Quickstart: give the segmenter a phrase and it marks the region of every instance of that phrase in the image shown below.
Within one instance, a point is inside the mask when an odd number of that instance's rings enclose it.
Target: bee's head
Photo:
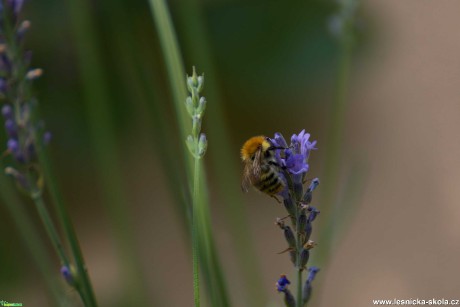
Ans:
[[[255,136],[246,141],[241,149],[241,157],[244,162],[247,162],[254,159],[256,152],[260,150],[264,151],[268,149],[271,145],[268,139],[264,136]]]

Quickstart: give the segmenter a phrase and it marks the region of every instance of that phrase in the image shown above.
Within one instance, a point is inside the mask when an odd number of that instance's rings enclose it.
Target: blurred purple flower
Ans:
[[[49,142],[52,135],[44,131],[44,125],[35,115],[35,100],[30,89],[33,81],[42,75],[42,69],[29,69],[31,53],[20,48],[24,35],[30,26],[30,22],[17,20],[24,3],[24,0],[5,0],[0,2],[0,90],[1,112],[4,119],[4,126],[8,139],[6,143],[6,154],[10,154],[17,164],[25,164],[27,168],[21,167],[13,172],[11,166],[9,174],[15,178],[22,187],[29,186],[18,181],[27,179],[36,176],[29,176],[28,172],[37,172],[36,163],[38,159],[37,152],[43,145]]]
[[[286,275],[281,275],[276,284],[278,292],[281,292],[285,290],[286,288],[290,283],[291,282],[287,279]]]

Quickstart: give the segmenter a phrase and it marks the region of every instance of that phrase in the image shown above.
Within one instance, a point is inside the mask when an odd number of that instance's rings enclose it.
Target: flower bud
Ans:
[[[303,212],[301,212],[298,217],[297,223],[298,227],[301,231],[304,231],[307,223],[307,218],[305,213]]]
[[[199,94],[202,90],[204,86],[204,76],[202,75],[203,76],[198,76],[197,80],[197,84],[198,82],[196,89],[197,87],[197,91]]]
[[[314,178],[316,179],[313,179],[308,189],[311,191],[314,191],[320,183],[319,179],[318,178]]]
[[[201,133],[198,144],[198,154],[200,157],[204,156],[205,153],[207,148],[207,142],[206,135],[203,133]]]
[[[289,250],[290,259],[293,265],[296,266],[297,264],[297,251],[295,250],[291,250],[290,252]]]
[[[7,141],[7,148],[10,152],[15,153],[19,152],[20,146],[19,142],[15,139],[12,138]]]
[[[52,137],[52,133],[50,131],[46,131],[43,135],[43,142],[46,146],[47,145],[51,142]]]
[[[196,154],[195,142],[193,137],[191,136],[193,135],[189,135],[186,140],[186,144],[190,152],[194,155]]]
[[[195,113],[195,110],[192,99],[189,95],[186,99],[185,106],[186,104],[186,108],[190,116],[193,117]]]
[[[314,221],[319,213],[321,212],[315,208],[310,206],[308,210],[310,212],[308,220],[310,223]]]
[[[187,79],[187,86],[190,93],[192,93],[192,96],[194,96],[198,94],[201,90],[204,81],[202,76],[200,77],[197,76],[195,67],[193,67],[193,71],[192,76],[188,76]]]
[[[202,116],[206,108],[206,101],[205,97],[200,97],[197,109],[196,108],[196,112]]]
[[[2,114],[2,116],[6,119],[12,119],[14,114],[13,112],[13,108],[9,104],[5,104],[5,106],[4,104],[1,110]]]
[[[16,138],[17,136],[17,128],[15,122],[11,119],[7,119],[5,122],[5,128],[7,132],[8,136]]]
[[[284,229],[284,235],[289,247],[290,248],[295,250],[296,248],[296,241],[294,235],[290,226],[284,226],[283,231]]]
[[[310,204],[312,200],[312,194],[319,184],[319,180],[320,179],[316,178],[314,179],[313,179],[309,187],[305,193],[302,199],[302,202],[306,204]]]
[[[285,289],[284,294],[284,301],[286,306],[289,307],[294,307],[296,306],[296,302],[294,297],[290,291],[289,289]]]
[[[75,286],[78,280],[78,274],[74,266],[72,265],[68,265],[70,266],[62,266],[60,270],[62,276],[69,285],[73,287]]]
[[[309,249],[304,249],[306,248],[302,249],[300,256],[300,265],[299,269],[303,269],[306,265],[308,262],[310,254]]]
[[[312,199],[312,190],[311,192],[308,188],[307,190],[302,198],[302,202],[307,205],[311,203]]]
[[[284,198],[284,200],[283,202],[285,207],[289,214],[290,215],[295,217],[295,210],[296,210],[294,205],[290,197],[288,198]]]
[[[308,269],[309,274],[303,288],[302,295],[302,301],[304,305],[308,302],[311,296],[312,288],[312,283],[316,275],[320,270],[319,268],[313,266]]]

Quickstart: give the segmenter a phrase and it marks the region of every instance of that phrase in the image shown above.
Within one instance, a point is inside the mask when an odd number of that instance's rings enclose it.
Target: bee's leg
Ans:
[[[290,247],[288,247],[288,248],[282,251],[277,253],[277,254],[281,254],[294,250]]]
[[[273,198],[280,204],[283,203],[274,195],[269,195]]]
[[[280,218],[280,220],[284,220],[292,216],[290,215],[288,215],[282,218]]]

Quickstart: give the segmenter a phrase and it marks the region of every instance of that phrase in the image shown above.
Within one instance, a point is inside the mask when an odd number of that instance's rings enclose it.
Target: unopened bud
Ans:
[[[197,113],[201,115],[203,115],[204,112],[206,108],[206,101],[205,97],[200,97],[197,109],[196,110]]]
[[[286,209],[291,216],[296,216],[295,207],[291,199],[292,198],[284,198],[284,200],[283,202]]]
[[[315,190],[320,183],[319,179],[318,178],[314,178],[316,179],[313,179],[308,189],[311,191]]]
[[[199,94],[202,90],[204,86],[204,76],[202,75],[203,76],[198,76],[197,80],[198,84],[197,87],[197,91]]]
[[[193,137],[191,136],[193,135],[189,135],[186,140],[186,144],[190,152],[194,155],[196,154],[195,142]]]
[[[284,295],[284,301],[286,306],[289,307],[294,307],[296,306],[296,302],[294,297],[288,288],[283,291]]]
[[[296,241],[294,235],[290,226],[286,226],[282,229],[284,230],[284,235],[287,242],[289,246],[289,248],[294,249],[296,249]]]
[[[207,147],[207,139],[205,134],[203,133],[201,133],[198,144],[198,154],[201,158],[206,153]]]
[[[73,265],[65,266],[66,265],[62,266],[60,270],[61,274],[64,279],[70,286],[74,287],[76,284],[78,280],[78,274],[74,266]]]
[[[185,103],[186,107],[187,110],[190,116],[193,117],[195,113],[195,110],[192,99],[189,95],[186,99]]]
[[[297,252],[296,250],[292,250],[289,252],[290,258],[290,259],[293,265],[296,266],[297,264]]]
[[[13,110],[11,106],[11,105],[6,104],[2,106],[1,112],[2,114],[5,119],[12,119],[13,117]]]
[[[306,248],[302,249],[300,256],[300,265],[299,269],[303,269],[306,265],[308,262],[310,254],[309,249],[304,249]]]
[[[305,213],[300,213],[298,217],[297,223],[298,225],[298,230],[299,228],[302,232],[305,229],[307,221],[307,218]]]

